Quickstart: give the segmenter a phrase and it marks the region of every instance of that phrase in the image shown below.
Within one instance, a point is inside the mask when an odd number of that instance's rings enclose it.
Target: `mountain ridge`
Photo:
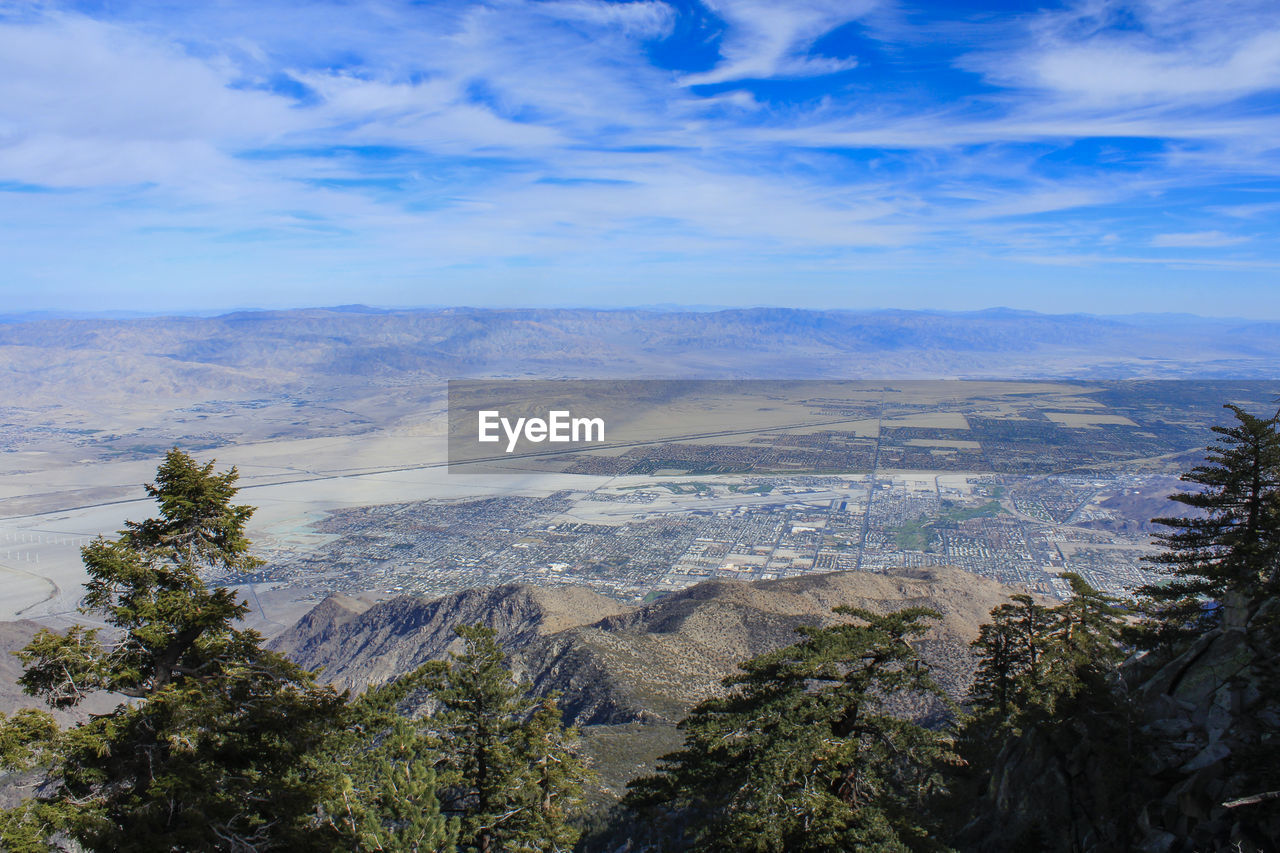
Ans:
[[[629,780],[654,770],[658,757],[679,747],[682,736],[676,725],[696,703],[723,691],[723,679],[736,673],[741,661],[797,642],[800,625],[827,626],[843,619],[831,610],[843,604],[882,613],[908,606],[934,606],[943,616],[917,644],[941,685],[954,700],[964,697],[976,662],[969,644],[991,610],[1016,590],[952,567],[933,567],[888,573],[838,572],[767,581],[713,580],[674,592],[646,605],[625,605],[578,587],[501,586],[432,599],[404,596],[371,606],[344,596],[329,596],[270,645],[307,668],[321,668],[321,679],[356,692],[458,650],[452,631],[454,625],[478,621],[496,630],[514,675],[528,684],[533,695],[556,694],[565,720],[582,728],[584,750],[601,776],[601,797],[619,797]],[[938,701],[916,704],[892,703],[892,711],[924,721],[940,721],[950,711]]]
[[[968,645],[991,610],[1015,590],[951,567],[933,567],[884,573],[838,572],[767,581],[712,580],[669,594],[648,605],[626,605],[580,587],[499,586],[486,590],[472,589],[435,599],[403,595],[369,607],[344,596],[329,596],[270,645],[305,667],[321,669],[323,680],[356,691],[382,683],[459,648],[452,632],[455,625],[479,623],[495,629],[517,675],[527,680],[536,694],[560,693],[566,716],[577,725],[594,725],[652,721],[674,724],[696,703],[715,694],[741,661],[796,642],[796,628],[805,625],[829,625],[842,620],[832,609],[843,604],[882,613],[908,606],[933,607],[943,616],[921,643],[926,659],[939,670],[939,681],[957,700],[967,689],[974,665]],[[942,709],[915,709],[927,715]]]

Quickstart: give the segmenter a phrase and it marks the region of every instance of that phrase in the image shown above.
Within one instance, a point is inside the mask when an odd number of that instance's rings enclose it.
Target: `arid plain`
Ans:
[[[912,482],[925,482],[934,494],[919,534],[896,522],[882,525],[893,549],[934,565],[947,558],[945,525],[995,498],[1005,516],[1000,523],[1091,524],[1080,512],[1116,497],[1099,485],[1064,517],[1036,516],[1045,500],[1018,497],[1017,483],[1117,463],[1145,465],[1142,483],[1120,496],[1147,510],[1138,495],[1168,493],[1182,455],[1200,448],[1222,402],[1234,399],[1256,407],[1276,398],[1272,367],[1280,361],[1280,336],[1261,326],[1206,320],[1192,358],[1186,321],[1167,332],[1156,321],[1035,315],[744,311],[709,313],[525,311],[386,312],[346,309],[123,321],[55,320],[0,324],[0,379],[5,389],[0,439],[0,618],[32,618],[55,625],[79,617],[80,544],[153,511],[143,491],[164,451],[173,445],[240,471],[243,501],[259,507],[251,531],[260,551],[275,561],[298,557],[352,559],[331,521],[334,512],[390,505],[474,505],[476,501],[571,494],[570,506],[549,510],[544,524],[621,525],[664,515],[732,513],[746,507],[842,506],[852,533],[789,544],[792,529],[814,526],[788,519],[771,555],[727,542],[725,554],[699,561],[686,551],[683,574],[636,574],[627,594],[672,588],[697,579],[704,562],[713,577],[754,567],[754,577],[784,576],[799,565],[845,567],[823,557],[857,551],[859,561],[873,556],[877,514],[898,505],[915,514]],[[450,473],[447,466],[446,380],[488,378],[861,379],[803,402],[768,405],[738,397],[691,396],[672,410],[633,405],[589,466],[571,458],[505,467],[492,475]],[[306,578],[293,569],[245,585],[264,631],[277,632],[334,585],[333,577]],[[1015,449],[993,458],[1004,425],[1030,418],[1060,436],[1084,436],[1056,465],[1034,470]],[[828,468],[744,463],[735,452],[820,446]],[[537,552],[550,583],[599,578],[600,565]],[[384,595],[436,557],[418,556],[418,563],[386,563],[390,575],[369,576],[368,595]],[[1105,437],[1133,436],[1133,446],[1106,459],[1079,449]],[[496,583],[493,565],[456,566],[452,582]],[[764,480],[817,472],[836,479],[800,487]],[[1141,399],[1124,400],[1099,380],[1128,382]],[[1154,380],[1184,382],[1172,398]],[[813,405],[844,395],[845,408]],[[638,446],[694,448],[664,454]]]

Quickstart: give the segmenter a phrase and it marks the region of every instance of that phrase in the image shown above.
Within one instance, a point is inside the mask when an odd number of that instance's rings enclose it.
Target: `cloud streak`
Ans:
[[[707,85],[747,79],[798,78],[818,76],[852,69],[857,66],[857,58],[814,55],[809,50],[818,38],[871,12],[877,5],[876,0],[708,0],[707,7],[725,22],[726,28],[720,52],[722,59],[712,70],[684,76],[684,85]]]
[[[139,299],[208,308],[207,295],[174,292],[176,277],[242,282],[244,298],[280,304],[362,300],[387,304],[440,303],[461,291],[477,303],[573,302],[778,302],[797,292],[816,304],[888,305],[957,299],[961,284],[910,285],[948,269],[955,282],[987,281],[974,298],[1018,304],[1028,265],[1110,265],[1127,287],[1078,285],[1079,310],[1129,309],[1148,292],[1135,268],[1237,269],[1241,288],[1266,302],[1263,277],[1278,259],[1263,235],[1280,224],[1280,14],[1271,3],[1093,2],[995,21],[981,6],[927,16],[884,0],[706,0],[705,5],[662,0],[510,0],[425,4],[370,0],[355,3],[303,3],[0,7],[0,241],[15,292],[35,294],[26,306],[135,307]],[[1188,287],[1182,310],[1202,308]]]
[[[1234,236],[1217,230],[1197,232],[1156,234],[1151,241],[1152,246],[1160,248],[1218,248],[1248,242],[1249,238],[1242,236]]]

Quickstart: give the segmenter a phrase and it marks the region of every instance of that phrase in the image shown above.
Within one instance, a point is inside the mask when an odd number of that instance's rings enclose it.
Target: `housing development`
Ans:
[[[1220,397],[1170,406],[1167,384],[1098,383],[1087,389],[975,389],[963,383],[936,383],[927,388],[896,387],[901,396],[890,403],[851,391],[847,399],[805,400],[821,426],[716,431],[711,438],[640,442],[561,456],[542,454],[516,461],[522,474],[551,483],[544,491],[397,502],[335,509],[313,527],[327,539],[311,551],[280,549],[253,581],[270,585],[381,594],[440,594],[471,586],[521,582],[583,584],[631,601],[652,597],[711,578],[768,579],[839,570],[877,571],[944,564],[1050,596],[1066,594],[1062,572],[1077,572],[1096,587],[1119,594],[1149,580],[1154,517],[1179,514],[1168,496],[1182,488],[1176,476],[1193,464],[1214,437],[1208,426],[1221,416]],[[1234,387],[1217,391],[1266,394],[1263,387]],[[711,426],[679,424],[688,431]]]

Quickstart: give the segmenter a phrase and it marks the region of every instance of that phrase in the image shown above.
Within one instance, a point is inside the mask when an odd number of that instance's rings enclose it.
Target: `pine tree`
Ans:
[[[1125,654],[1121,636],[1127,615],[1115,598],[1095,589],[1076,573],[1063,573],[1073,592],[1065,602],[1050,608],[1023,594],[994,609],[973,645],[979,663],[969,698],[970,711],[955,734],[962,762],[956,764],[947,781],[948,797],[931,805],[963,842],[966,830],[1008,820],[1009,801],[1019,803],[1016,821],[1022,827],[1016,849],[1045,849],[1062,836],[1092,825],[1091,821],[1110,821],[1132,803],[1137,725],[1116,672]],[[1024,759],[1029,748],[1041,761],[1062,767],[1082,737],[1102,751],[1086,779],[1070,774],[1052,777],[1061,783],[1046,800],[1043,791],[1013,792],[1000,788],[1001,768]],[[1033,812],[1066,823],[1051,827],[1022,825]],[[1091,810],[1080,826],[1063,816]],[[1071,838],[1060,846],[1065,849],[1080,839]]]
[[[979,635],[972,643],[980,661],[971,690],[971,700],[975,705],[994,714],[1001,720],[1009,718],[1020,696],[1019,680],[1022,675],[1022,661],[1021,648],[1018,642],[1018,628],[1012,619],[1012,608],[1004,606],[991,611],[991,622],[981,625]]]
[[[346,842],[352,849],[394,852],[409,851],[455,853],[460,821],[444,817],[440,807],[436,767],[442,756],[439,740],[424,732],[421,722],[405,714],[400,706],[421,687],[432,670],[424,669],[365,692],[349,705],[346,724],[329,743],[326,757],[339,779],[324,810],[337,842]]]
[[[1093,588],[1079,574],[1067,572],[1062,575],[1073,589],[1070,599],[1052,608],[1038,603],[1026,594],[1012,595],[1011,602],[991,610],[991,622],[984,624],[972,645],[980,660],[970,692],[970,704],[976,713],[1000,724],[1017,725],[1028,712],[1049,712],[1061,698],[1077,693],[1083,681],[1105,678],[1124,656],[1120,640],[1126,614],[1115,598]]]
[[[1051,688],[1055,670],[1052,659],[1047,659],[1052,641],[1053,612],[1024,593],[1011,596],[1011,601],[992,610],[990,623],[982,626],[978,637],[972,645],[979,655],[980,662],[971,692],[972,703],[981,711],[992,711],[1001,719],[1009,719],[1035,705],[1051,704]]]
[[[911,643],[938,613],[919,607],[884,615],[848,608],[836,609],[852,622],[825,628],[800,628],[804,641],[742,664],[743,674],[726,680],[729,694],[700,703],[681,724],[686,739],[684,749],[664,758],[656,775],[633,782],[625,803],[639,815],[639,824],[656,827],[674,848],[712,851],[907,850],[931,845],[918,809],[936,779],[935,764],[952,759],[948,737],[899,717],[886,706],[893,699],[943,697]]]
[[[82,610],[111,626],[108,632],[76,626],[63,635],[42,630],[23,651],[23,687],[55,707],[73,707],[92,692],[111,691],[133,700],[74,728],[56,734],[29,724],[20,732],[7,720],[4,737],[15,736],[40,752],[50,781],[40,796],[2,818],[6,845],[14,847],[62,832],[91,849],[132,850],[294,849],[319,846],[314,809],[331,777],[310,759],[344,715],[344,698],[280,656],[262,649],[260,635],[233,626],[247,609],[229,589],[207,587],[203,573],[245,570],[257,565],[243,531],[253,508],[234,504],[236,469],[219,474],[176,449],[169,452],[147,492],[161,505],[159,517],[128,525],[114,541],[100,537],[81,551],[89,577]]]
[[[0,767],[7,771],[6,786],[13,792],[29,793],[41,785],[43,768],[55,760],[60,731],[56,721],[46,712],[23,708],[9,717],[0,712]],[[55,806],[35,797],[28,797],[16,807],[0,810],[0,848],[17,853],[49,850],[47,840],[54,826],[60,825],[60,812]]]
[[[569,821],[580,805],[587,769],[571,747],[576,733],[563,727],[553,696],[539,702],[526,697],[526,689],[514,682],[492,629],[477,625],[457,627],[465,649],[446,664],[427,664],[422,671],[438,710],[425,722],[442,750],[440,796],[444,813],[460,819],[460,847],[480,853],[571,850],[579,832]]]
[[[45,712],[25,711],[0,720],[0,768],[42,772],[46,781],[38,795],[0,814],[0,844],[14,851],[45,850],[59,832],[92,850],[314,850],[457,851],[568,851],[578,836],[570,821],[581,801],[586,769],[571,746],[576,733],[563,727],[553,696],[536,702],[513,682],[491,630],[459,627],[467,649],[450,663],[434,663],[350,701],[282,657],[262,648],[260,635],[235,627],[247,607],[225,588],[209,587],[204,578],[256,567],[243,529],[254,509],[234,504],[236,470],[219,473],[175,449],[168,454],[148,492],[160,505],[159,517],[128,524],[116,539],[99,538],[81,550],[89,576],[83,610],[111,626],[107,632],[77,626],[62,635],[42,630],[23,651],[25,688],[57,708],[73,707],[92,692],[109,691],[129,697],[115,711],[63,732]],[[414,719],[401,712],[410,695],[425,692],[435,698],[436,716]]]
[[[1071,589],[1071,596],[1062,604],[1050,609],[1053,620],[1052,635],[1058,642],[1057,654],[1065,660],[1058,668],[1067,668],[1077,676],[1087,670],[1111,670],[1123,659],[1122,635],[1127,612],[1116,598],[1094,588],[1077,573],[1065,572],[1060,576],[1067,581]]]
[[[575,749],[577,730],[564,728],[555,696],[547,696],[539,702],[520,733],[519,752],[524,758],[531,783],[535,786],[537,802],[527,815],[527,833],[539,842],[530,849],[553,851],[572,851],[581,831],[578,821],[583,809],[583,783],[592,776]]]
[[[1157,536],[1166,550],[1150,559],[1164,568],[1168,581],[1139,588],[1138,594],[1145,598],[1149,617],[1147,645],[1167,644],[1211,626],[1215,620],[1209,617],[1225,608],[1242,625],[1249,611],[1264,597],[1280,590],[1280,414],[1265,420],[1254,416],[1235,405],[1225,406],[1235,415],[1235,425],[1212,427],[1219,439],[1208,449],[1205,463],[1184,474],[1182,479],[1201,488],[1171,496],[1173,500],[1199,511],[1193,516],[1154,519],[1174,531]],[[1207,599],[1219,604],[1206,610]]]

